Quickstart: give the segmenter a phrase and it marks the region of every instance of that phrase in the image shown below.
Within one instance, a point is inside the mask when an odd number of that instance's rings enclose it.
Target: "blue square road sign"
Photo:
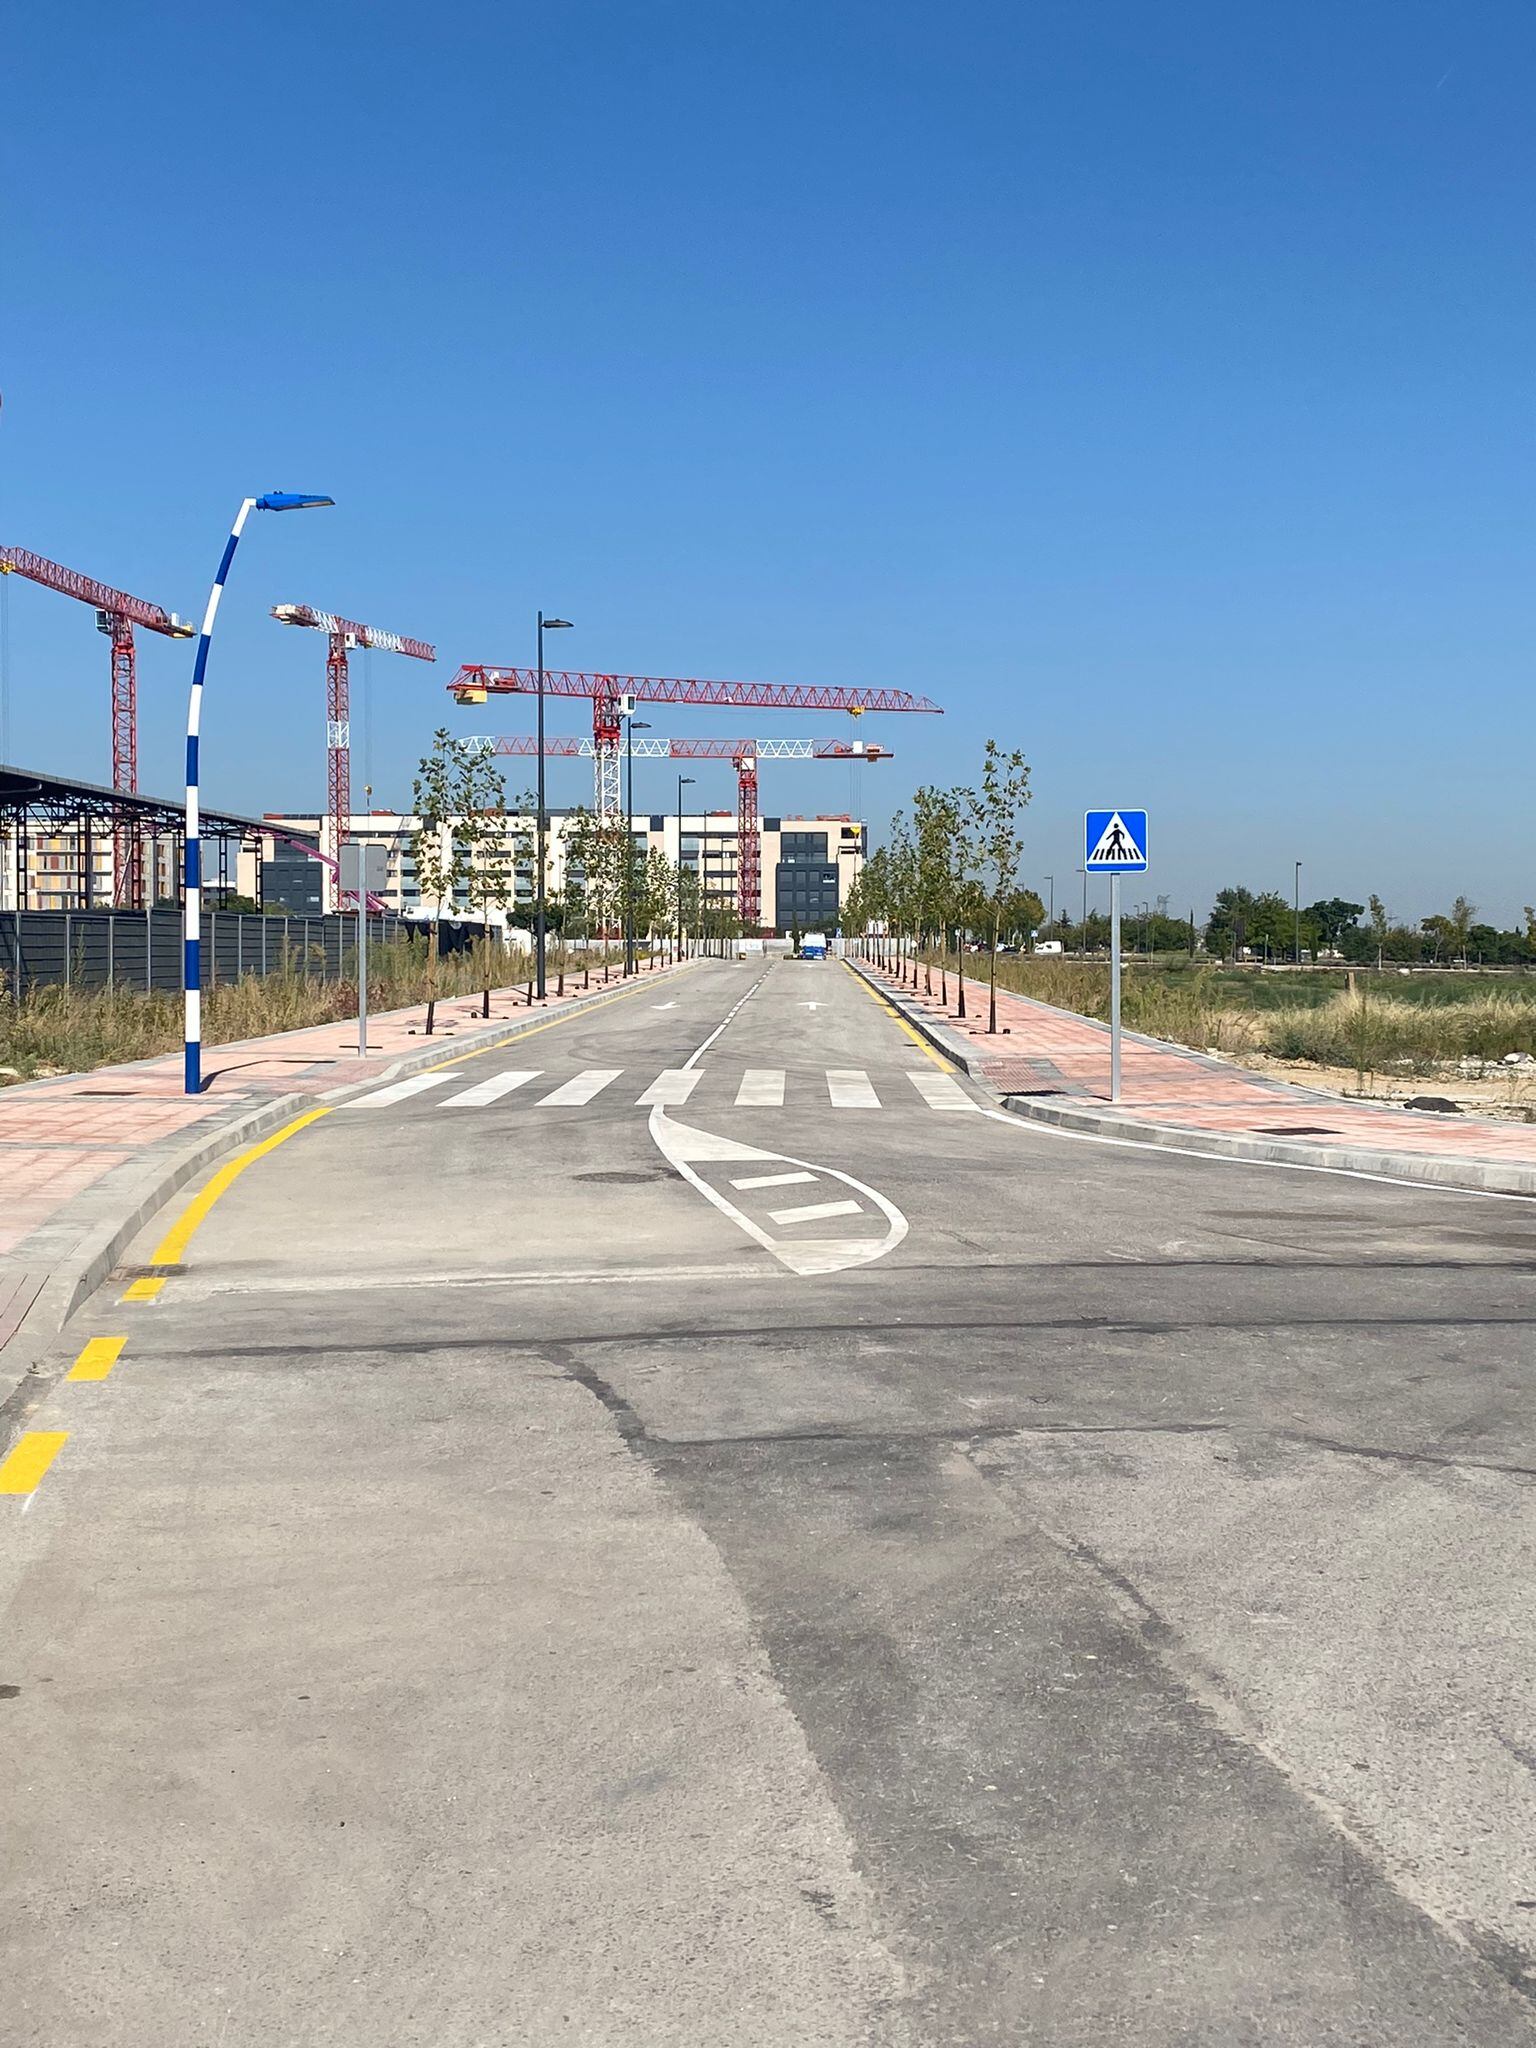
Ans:
[[[1147,812],[1143,809],[1103,809],[1087,811],[1085,831],[1085,867],[1089,873],[1144,872],[1147,867]]]

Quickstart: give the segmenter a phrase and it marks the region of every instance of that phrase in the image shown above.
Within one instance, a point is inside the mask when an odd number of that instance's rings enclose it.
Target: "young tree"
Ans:
[[[1389,918],[1387,908],[1379,895],[1373,893],[1368,896],[1370,930],[1376,946],[1378,969],[1383,963],[1384,950],[1389,930]]]
[[[1477,916],[1477,907],[1461,894],[1454,900],[1449,916],[1449,922],[1462,966],[1466,966],[1469,935]]]
[[[532,837],[524,828],[513,832],[507,809],[505,777],[495,764],[494,752],[485,742],[463,742],[463,765],[460,778],[458,839],[466,858],[470,900],[480,910],[483,997],[482,1016],[489,1019],[493,974],[492,963],[491,910],[509,911],[515,900],[517,866],[524,860]],[[527,794],[520,800],[519,815],[524,821],[533,801]]]
[[[460,804],[464,758],[458,739],[444,727],[434,733],[431,753],[421,758],[413,786],[413,809],[416,822],[410,841],[422,903],[432,909],[428,940],[426,1036],[433,1034],[440,953],[439,926],[446,904],[451,905],[469,877],[465,853],[455,833]]]
[[[1005,907],[1017,888],[1017,875],[1023,852],[1022,818],[1031,796],[1029,768],[1022,751],[1004,752],[993,739],[987,740],[980,790],[972,794],[968,823],[968,863],[978,879],[987,902],[990,921],[989,972],[989,1033],[996,1033],[996,983],[998,943]]]

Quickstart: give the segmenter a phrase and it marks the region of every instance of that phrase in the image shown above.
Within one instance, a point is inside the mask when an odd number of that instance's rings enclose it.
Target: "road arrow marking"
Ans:
[[[655,1010],[669,1010],[677,1007],[676,1002],[669,1002],[650,1006]]]
[[[814,1011],[824,1006],[815,1001],[808,1001],[800,1004],[799,1006]]]

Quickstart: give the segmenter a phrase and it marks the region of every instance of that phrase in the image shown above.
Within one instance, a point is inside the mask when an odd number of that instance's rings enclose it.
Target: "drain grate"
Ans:
[[[1255,1127],[1256,1134],[1287,1136],[1339,1135],[1338,1131],[1330,1127],[1304,1126],[1281,1126],[1277,1127]]]

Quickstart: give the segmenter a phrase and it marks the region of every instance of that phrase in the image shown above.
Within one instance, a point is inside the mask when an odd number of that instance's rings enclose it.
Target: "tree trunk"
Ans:
[[[995,1034],[997,1030],[996,984],[997,968],[997,953],[1000,928],[1000,914],[994,916],[994,931],[990,952],[989,975],[989,1017],[988,1030],[989,1034]]]
[[[438,945],[438,926],[434,920],[429,935],[427,981],[428,987],[425,1035],[433,1035],[437,989]]]

